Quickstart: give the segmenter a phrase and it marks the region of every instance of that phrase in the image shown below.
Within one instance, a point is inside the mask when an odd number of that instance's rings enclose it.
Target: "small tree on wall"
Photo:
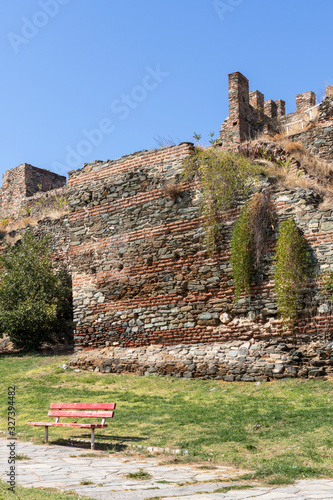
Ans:
[[[47,237],[39,241],[35,240],[31,232],[27,230],[20,242],[14,246],[7,245],[6,253],[0,257],[0,335],[8,334],[11,340],[16,347],[30,350],[39,348],[44,341],[52,341],[54,334],[60,334],[68,328],[72,321],[71,282],[69,275],[65,270],[55,271],[50,256],[50,251]]]
[[[292,327],[297,315],[297,302],[303,287],[312,269],[312,265],[306,243],[304,237],[292,217],[281,223],[278,236],[275,259],[276,259],[275,282],[275,288],[277,295],[278,310],[284,322]]]

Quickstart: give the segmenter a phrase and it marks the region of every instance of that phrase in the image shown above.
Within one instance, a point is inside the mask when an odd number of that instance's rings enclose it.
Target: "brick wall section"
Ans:
[[[63,267],[70,271],[69,248],[69,230],[68,215],[60,215],[57,217],[49,217],[45,216],[37,221],[32,221],[31,217],[22,218],[22,224],[11,230],[11,226],[1,227],[0,234],[0,254],[5,250],[4,240],[12,244],[13,244],[20,240],[27,229],[31,230],[37,240],[42,238],[48,235],[52,259],[56,268]]]
[[[2,217],[16,215],[29,198],[36,193],[40,192],[44,192],[60,188],[66,184],[66,178],[58,174],[23,163],[17,167],[7,171],[3,174],[2,185],[0,192],[0,209]]]
[[[13,212],[18,212],[22,201],[26,196],[25,173],[25,163],[15,168],[5,172],[2,179],[2,186],[0,194],[1,196],[1,213],[3,217]]]
[[[276,105],[277,118],[280,119],[285,115],[285,101],[278,99],[279,100],[274,101]]]
[[[69,219],[70,229],[70,250],[73,279],[76,332],[75,340],[77,350],[114,345],[126,347],[137,347],[141,345],[238,341],[271,338],[281,333],[281,324],[276,318],[276,306],[272,275],[273,241],[263,257],[261,268],[251,288],[252,297],[251,304],[244,296],[234,305],[234,290],[230,266],[230,238],[234,221],[239,213],[240,207],[226,212],[218,252],[209,258],[203,246],[203,230],[198,205],[197,182],[184,182],[180,180],[181,161],[193,149],[189,143],[173,147],[140,153],[111,162],[91,164],[71,175],[69,184],[77,189],[69,199],[72,209]],[[294,215],[317,259],[317,270],[322,271],[333,268],[333,221],[332,210],[320,208],[318,195],[303,189],[280,191],[273,185],[273,197],[279,220]],[[296,328],[299,342],[308,342],[313,335],[324,340],[333,325],[329,304],[320,291],[320,283],[312,283],[303,299],[303,311]],[[163,186],[169,182],[178,182],[181,192],[177,199],[170,198]]]
[[[307,92],[296,95],[296,113],[301,114],[302,114],[308,109],[316,105],[316,97],[314,92],[310,91],[308,92]]]
[[[248,135],[248,124],[246,119],[249,112],[249,84],[248,79],[238,72],[237,72],[230,75],[229,82],[229,119],[234,130],[234,140],[237,142],[241,142],[247,139]]]
[[[276,103],[272,100],[268,100],[264,102],[264,112],[266,116],[273,120],[274,119],[277,117],[277,107]]]
[[[249,94],[249,103],[253,108],[259,110],[257,111],[263,112],[264,110],[264,95],[260,92],[256,90],[255,91],[251,91]]]

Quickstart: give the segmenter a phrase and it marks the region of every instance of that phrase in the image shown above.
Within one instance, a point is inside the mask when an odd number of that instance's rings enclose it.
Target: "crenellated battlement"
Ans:
[[[316,97],[313,91],[301,93],[296,96],[296,112],[286,115],[285,112],[285,100],[279,99],[274,101],[270,99],[265,101],[264,94],[257,90],[249,91],[249,82],[247,78],[239,72],[229,74],[229,115],[222,125],[220,132],[220,136],[223,146],[227,148],[248,140],[255,138],[259,133],[266,132],[278,132],[284,127],[290,127],[291,124],[305,121],[309,121],[315,116],[316,112],[311,113],[316,106]],[[333,85],[326,88],[326,97],[333,95]]]

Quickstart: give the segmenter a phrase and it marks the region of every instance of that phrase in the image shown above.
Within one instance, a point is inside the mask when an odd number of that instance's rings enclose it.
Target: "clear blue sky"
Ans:
[[[1,126],[0,173],[25,162],[63,174],[90,161],[112,159],[140,150],[158,147],[153,137],[171,137],[175,142],[192,141],[193,132],[202,133],[202,141],[208,143],[210,130],[218,135],[220,126],[228,114],[227,74],[239,70],[250,80],[250,90],[259,89],[267,99],[285,99],[287,113],[295,111],[295,94],[311,90],[321,94],[326,84],[333,84],[332,50],[333,46],[333,1],[328,0],[193,0],[4,0],[0,3],[1,69],[0,90]]]

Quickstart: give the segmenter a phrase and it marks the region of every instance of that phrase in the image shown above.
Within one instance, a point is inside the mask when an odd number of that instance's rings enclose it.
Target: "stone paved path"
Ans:
[[[24,442],[16,442],[16,454],[29,456],[31,460],[20,460],[16,462],[18,470],[17,483],[22,486],[31,487],[51,487],[65,490],[74,490],[82,496],[102,500],[142,500],[154,497],[177,500],[209,500],[222,499],[239,500],[243,499],[278,500],[282,499],[299,500],[333,500],[333,480],[298,481],[296,485],[283,487],[257,488],[246,490],[235,490],[224,493],[213,493],[216,489],[226,486],[231,483],[218,482],[218,479],[225,479],[238,475],[243,472],[230,467],[219,467],[212,469],[200,469],[200,464],[190,465],[162,465],[159,458],[138,458],[134,456],[101,454],[80,448],[49,445],[36,445]],[[8,454],[7,447],[8,441],[1,439],[0,444],[0,478],[6,481],[7,460]],[[126,475],[142,470],[152,475],[150,480],[129,479]],[[183,484],[197,481],[202,483],[196,484]],[[91,482],[92,484],[82,484],[82,482]]]

